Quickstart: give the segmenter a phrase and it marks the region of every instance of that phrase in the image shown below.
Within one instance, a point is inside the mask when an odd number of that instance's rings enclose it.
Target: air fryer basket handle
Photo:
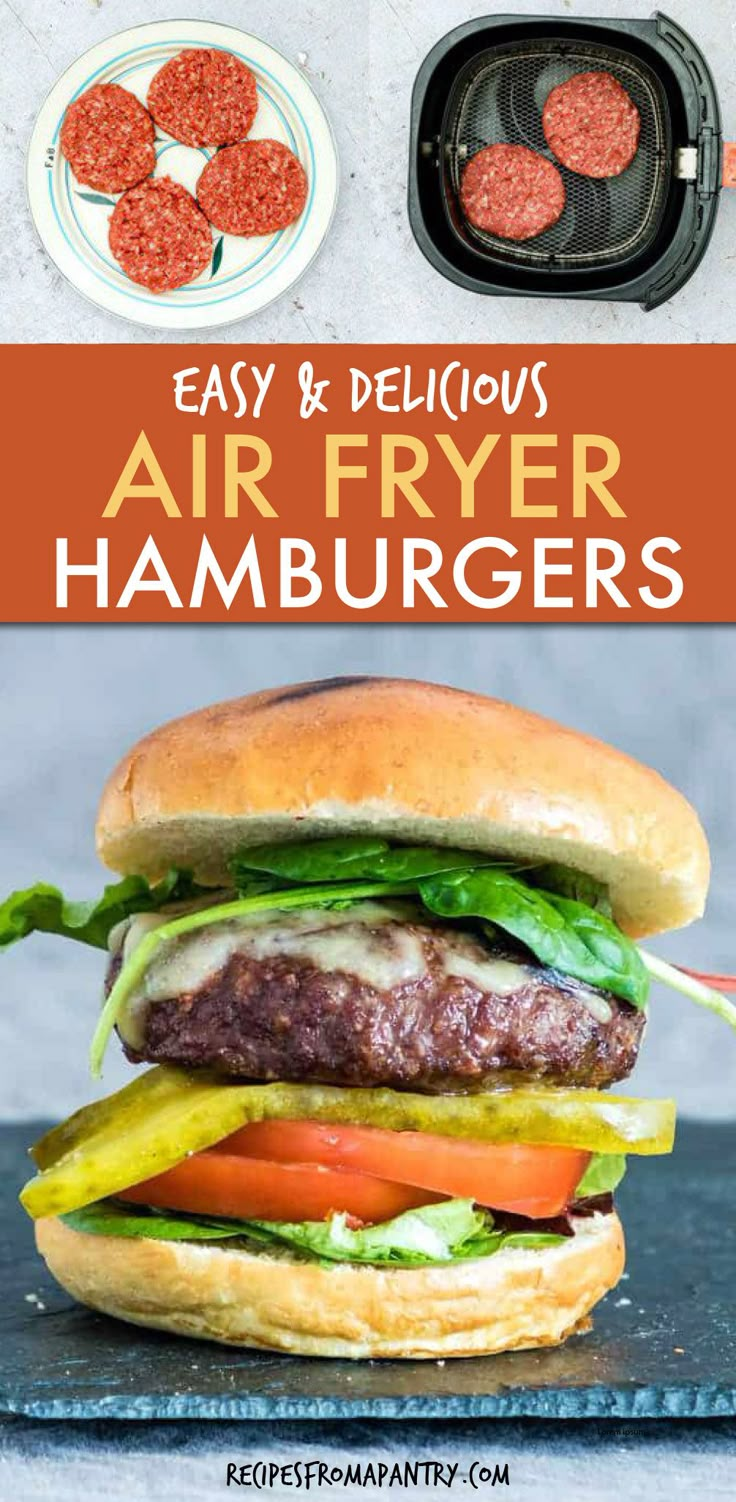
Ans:
[[[723,174],[722,181],[724,187],[736,188],[736,142],[725,142],[723,148]]]

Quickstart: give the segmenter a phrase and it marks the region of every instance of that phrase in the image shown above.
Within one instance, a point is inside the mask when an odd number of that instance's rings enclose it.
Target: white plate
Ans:
[[[270,45],[238,29],[214,22],[155,22],[116,34],[89,50],[63,74],[42,106],[31,137],[27,165],[28,200],[36,227],[50,257],[75,288],[103,308],[136,323],[167,330],[183,331],[219,327],[254,314],[291,288],[316,256],[328,231],[336,203],[338,180],[337,150],[325,112],[303,75]],[[197,280],[164,294],[153,294],[126,278],[108,248],[108,225],[115,196],[98,194],[77,183],[59,148],[59,130],[69,102],[94,84],[116,82],[144,101],[153,76],[166,61],[186,47],[216,47],[235,53],[253,70],[257,81],[259,106],[251,137],[279,139],[290,147],[305,166],[309,183],[308,203],[299,219],[285,230],[270,236],[245,238],[213,232],[213,261]],[[211,149],[185,147],[156,128],[157,175],[169,175],[192,192]]]

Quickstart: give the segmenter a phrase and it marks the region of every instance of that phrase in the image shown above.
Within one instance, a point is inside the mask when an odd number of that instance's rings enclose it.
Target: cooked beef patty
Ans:
[[[626,1077],[635,1064],[645,1016],[624,1001],[540,966],[528,953],[486,940],[482,934],[420,918],[413,910],[408,922],[393,909],[364,904],[345,911],[315,910],[269,916],[269,921],[212,925],[167,946],[152,963],[142,989],[127,1006],[118,1024],[128,1058],[210,1069],[240,1079],[330,1083],[348,1086],[383,1086],[429,1092],[478,1091],[522,1079],[560,1085],[603,1087]],[[120,966],[119,956],[112,961],[108,985]]]

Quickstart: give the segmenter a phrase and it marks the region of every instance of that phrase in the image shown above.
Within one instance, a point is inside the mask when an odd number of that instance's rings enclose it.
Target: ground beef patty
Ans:
[[[463,212],[470,223],[479,229],[502,238],[521,241],[536,237],[557,223],[565,207],[566,193],[561,175],[552,162],[526,147],[501,144],[484,147],[468,161],[462,176],[460,195]]]
[[[543,113],[543,127],[548,144],[559,161],[573,172],[595,178],[606,178],[619,175],[631,164],[637,152],[641,126],[641,115],[626,90],[611,74],[604,72],[588,72],[578,74],[556,87],[547,98]]]
[[[333,927],[283,939],[291,953],[278,952],[261,929],[250,952],[219,950],[219,967],[203,980],[193,938],[189,959],[182,939],[158,973],[150,971],[148,991],[119,1023],[126,1052],[131,1059],[210,1068],[226,1075],[255,1080],[310,1081],[355,1086],[386,1086],[430,1092],[476,1091],[523,1078],[558,1084],[602,1087],[625,1077],[633,1067],[644,1026],[644,1015],[620,1000],[540,967],[527,955],[489,944],[468,931],[423,922],[347,922],[340,928]],[[316,964],[315,937],[331,946]],[[375,978],[393,980],[388,988],[370,982],[371,966]],[[199,966],[195,984],[187,991],[182,986]],[[108,987],[119,968],[119,958],[111,963]],[[167,1000],[167,983],[179,989]]]
[[[60,133],[60,146],[78,182],[104,193],[118,193],[140,182],[152,173],[156,164],[153,121],[143,104],[129,91],[115,84],[103,84],[92,87],[72,102],[66,110]]]
[[[152,178],[125,193],[116,205],[110,220],[109,240],[111,251],[126,274],[135,282],[155,293],[170,291],[195,279],[209,264],[212,252],[212,239],[209,225],[193,198],[184,187],[169,178]]]
[[[155,75],[148,92],[148,106],[157,124],[171,136],[189,146],[219,146],[242,139],[251,129],[258,107],[256,80],[252,72],[239,58],[228,52],[216,49],[191,49],[182,52],[167,62]]]
[[[288,147],[275,140],[253,140],[231,146],[217,153],[205,166],[197,186],[197,196],[201,207],[213,225],[225,233],[242,236],[268,235],[285,228],[300,216],[305,206],[308,186],[306,173],[300,161]]]

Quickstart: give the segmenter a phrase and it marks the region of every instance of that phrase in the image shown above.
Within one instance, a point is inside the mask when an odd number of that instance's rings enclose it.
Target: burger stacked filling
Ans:
[[[602,885],[566,867],[522,865],[468,852],[392,845],[380,838],[348,838],[245,849],[230,862],[230,888],[203,890],[184,872],[172,872],[156,886],[128,876],[94,904],[70,904],[48,886],[16,894],[0,910],[0,935],[16,938],[41,927],[108,947],[106,998],[91,1050],[95,1073],[114,1028],[130,1061],[155,1065],[118,1094],[83,1109],[33,1149],[40,1174],[24,1189],[24,1203],[33,1216],[62,1215],[77,1231],[221,1243],[276,1255],[400,1265],[455,1261],[514,1247],[534,1249],[574,1234],[577,1217],[609,1212],[626,1154],[670,1151],[675,1110],[669,1101],[642,1101],[601,1093],[630,1074],[643,1036],[649,977],[643,954],[616,926]]]

